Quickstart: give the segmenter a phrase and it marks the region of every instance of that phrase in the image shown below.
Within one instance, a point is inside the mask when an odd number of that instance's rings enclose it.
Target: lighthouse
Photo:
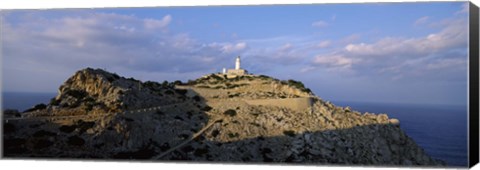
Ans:
[[[241,63],[240,56],[237,56],[235,62],[235,67],[234,69],[230,69],[226,70],[227,79],[228,78],[233,78],[239,76],[247,75],[248,74],[247,70],[242,69],[241,67]],[[224,73],[225,75],[225,71],[224,69]]]
[[[240,56],[237,56],[235,64],[235,70],[240,70],[240,64],[241,60],[240,62]]]

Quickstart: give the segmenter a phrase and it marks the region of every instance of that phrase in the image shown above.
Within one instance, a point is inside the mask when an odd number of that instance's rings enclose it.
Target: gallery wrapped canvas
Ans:
[[[37,159],[154,162],[267,164],[282,165],[413,167],[453,168],[474,166],[478,161],[478,7],[469,2],[383,3],[214,6],[70,9],[29,10],[21,9],[0,11],[2,19],[1,41],[2,45],[2,157],[6,159]]]

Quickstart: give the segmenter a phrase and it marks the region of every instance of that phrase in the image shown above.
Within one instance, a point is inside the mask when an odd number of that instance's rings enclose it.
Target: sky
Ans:
[[[235,56],[241,56],[243,68],[254,74],[262,74],[281,79],[292,79],[301,81],[322,99],[333,101],[348,101],[466,105],[467,100],[468,44],[468,5],[464,2],[383,3],[292,5],[173,7],[72,9],[28,10],[1,10],[1,30],[2,90],[8,92],[56,92],[60,85],[77,71],[86,67],[99,68],[127,77],[133,77],[143,81],[188,80],[212,73],[221,72],[223,68],[234,68]]]

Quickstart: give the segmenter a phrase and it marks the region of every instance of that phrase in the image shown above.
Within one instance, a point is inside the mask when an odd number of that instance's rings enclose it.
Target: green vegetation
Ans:
[[[147,82],[143,83],[143,86],[153,90],[157,88],[162,87],[162,85],[157,82],[149,81],[145,81]]]
[[[219,134],[220,133],[219,130],[213,130],[211,134],[213,137],[217,137]]]
[[[74,136],[72,136],[68,138],[67,143],[70,145],[77,146],[81,146],[85,144],[85,140],[83,138],[79,137],[76,135]]]
[[[209,78],[213,78],[214,80],[221,81],[225,79],[215,74],[211,74],[209,77]]]
[[[70,89],[66,90],[64,94],[70,96],[71,96],[77,99],[81,99],[87,96],[87,92],[86,92],[82,90],[68,90]]]
[[[295,136],[295,131],[291,130],[287,130],[282,132],[284,133],[284,134],[288,136],[292,136],[291,137]]]
[[[101,102],[97,102],[94,98],[90,97],[88,97],[84,99],[83,102],[85,106],[85,111],[90,112],[88,111],[94,110],[92,109],[96,106],[103,108],[107,107],[106,106],[105,104]]]
[[[289,79],[290,80],[285,81],[281,81],[281,83],[287,85],[298,89],[302,91],[302,92],[311,93],[311,91],[308,87],[307,89],[302,82]]]
[[[237,94],[231,94],[227,96],[230,98],[236,97],[240,96],[240,93],[235,93]]]
[[[121,78],[118,74],[114,73],[111,73],[111,75],[106,75],[107,80],[110,82],[112,82]]]
[[[56,106],[58,106],[60,104],[60,100],[56,100],[55,96],[54,98],[51,99],[49,105]]]
[[[231,138],[234,138],[239,136],[239,134],[237,133],[230,133],[226,134]]]
[[[198,102],[201,101],[201,97],[200,97],[197,95],[196,94],[193,98],[194,100]]]
[[[181,82],[183,81],[177,80],[172,83],[175,85],[182,85],[185,83]]]
[[[166,92],[165,90],[165,94],[169,95],[173,95],[175,93],[171,90],[167,90]]]
[[[112,73],[112,76],[116,79],[120,79],[120,76],[116,73]]]
[[[133,81],[139,83],[142,81],[137,80],[132,77],[129,78],[125,78],[128,80]]]
[[[226,115],[233,117],[234,116],[237,114],[235,110],[231,109],[226,110],[223,114]]]
[[[200,149],[196,149],[193,154],[198,157],[204,156],[203,155],[208,153],[209,152],[208,148],[198,148]]]
[[[207,112],[213,109],[213,108],[207,105],[208,106],[206,106],[202,109],[203,111],[207,111]]]
[[[23,112],[29,112],[33,111],[46,109],[47,106],[45,104],[41,103],[42,104],[38,104],[36,105],[32,108],[26,110]]]
[[[184,96],[188,91],[184,89],[175,89],[175,93],[176,92],[179,94]]]
[[[242,84],[228,84],[226,88],[228,89],[232,89],[238,87],[246,86],[250,84],[244,83]]]
[[[272,79],[271,77],[264,75],[259,75],[259,78],[263,80],[267,80]]]

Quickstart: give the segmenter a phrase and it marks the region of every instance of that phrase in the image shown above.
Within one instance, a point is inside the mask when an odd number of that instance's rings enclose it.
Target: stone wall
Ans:
[[[227,78],[235,78],[235,77],[244,75],[248,73],[246,70],[242,69],[228,69],[227,74]]]
[[[253,105],[274,106],[288,108],[297,111],[304,111],[312,106],[313,102],[313,101],[311,97],[303,97],[299,98],[295,98],[275,99],[263,99],[249,100],[245,100],[246,103],[252,105]]]

